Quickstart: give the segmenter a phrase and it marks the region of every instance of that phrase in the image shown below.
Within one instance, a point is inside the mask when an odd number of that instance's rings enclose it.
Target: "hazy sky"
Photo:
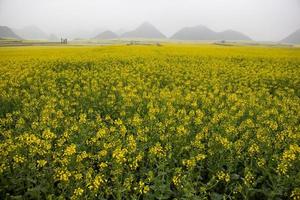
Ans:
[[[300,0],[0,0],[0,25],[5,25],[15,28],[20,28],[24,26],[33,25],[37,26],[48,33],[55,33],[59,35],[77,31],[92,31],[96,29],[110,29],[114,31],[121,29],[133,29],[145,20],[153,24],[165,34],[169,36],[179,29],[186,26],[205,25],[216,31],[221,31],[227,29],[233,29],[244,33],[257,40],[279,40],[286,36],[300,27]]]

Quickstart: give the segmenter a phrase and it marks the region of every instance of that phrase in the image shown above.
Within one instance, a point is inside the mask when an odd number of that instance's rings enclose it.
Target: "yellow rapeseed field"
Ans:
[[[144,46],[28,47],[12,47],[0,48],[0,199],[263,199],[300,199],[300,48],[230,47],[211,45],[168,45],[160,46]]]

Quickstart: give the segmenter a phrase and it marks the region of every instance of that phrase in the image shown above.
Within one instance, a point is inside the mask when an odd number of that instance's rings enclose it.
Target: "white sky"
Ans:
[[[221,31],[227,29],[232,29],[243,32],[256,40],[280,40],[295,30],[300,28],[300,0],[0,0],[0,25],[5,25],[15,28],[19,28],[30,25],[34,25],[49,33],[54,33],[58,34],[81,30],[84,31],[92,31],[96,29],[102,28],[114,30],[123,29],[130,29],[134,28],[143,22],[147,21],[153,24],[165,34],[169,36],[181,28],[187,26],[204,25],[216,31]]]

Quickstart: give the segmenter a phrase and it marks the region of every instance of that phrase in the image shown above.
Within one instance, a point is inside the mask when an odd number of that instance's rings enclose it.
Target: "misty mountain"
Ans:
[[[31,39],[35,40],[42,39],[47,39],[48,37],[48,35],[40,29],[38,27],[34,26],[27,26],[21,29],[15,29],[15,32],[23,38],[26,39]]]
[[[142,24],[134,30],[132,31],[126,32],[120,36],[123,38],[141,38],[158,39],[162,39],[167,37],[163,34],[155,27],[151,24],[147,22],[146,22]]]
[[[109,31],[105,31],[101,33],[94,37],[94,39],[106,40],[107,39],[113,39],[118,38],[118,35],[113,32],[108,30]]]
[[[127,32],[128,32],[128,30],[124,28],[120,28],[114,31],[117,35],[122,35]]]
[[[284,43],[300,44],[300,29],[297,30],[282,40],[280,41]]]
[[[5,26],[0,26],[0,38],[10,38],[21,39],[21,37],[20,37],[12,31],[9,27]]]
[[[91,38],[99,34],[100,33],[104,32],[105,31],[109,29],[107,28],[102,27],[98,27],[90,31],[89,35],[91,35],[87,38]]]
[[[57,42],[61,40],[54,34],[50,34],[48,37],[48,41],[55,42]]]
[[[231,30],[229,30],[221,32],[216,32],[204,26],[200,25],[199,26],[191,27],[186,27],[180,30],[174,34],[171,38],[171,39],[182,40],[252,40],[249,37],[239,32]]]
[[[71,30],[63,32],[63,37],[65,37],[69,39],[83,39],[90,38],[94,36],[90,31],[82,30]]]
[[[217,33],[218,38],[216,39],[219,40],[233,40],[248,41],[252,40],[251,38],[244,34],[233,30],[228,30],[221,32]]]
[[[217,37],[217,33],[210,29],[204,26],[198,25],[200,26],[191,27],[187,27],[183,28],[174,34],[171,38],[171,39],[186,40],[215,40]]]
[[[86,29],[80,28],[82,29],[71,29],[63,31],[62,32],[62,36],[67,38],[69,39],[73,39],[78,40],[92,38],[96,35],[103,32],[108,29],[100,28],[96,28],[92,30]]]

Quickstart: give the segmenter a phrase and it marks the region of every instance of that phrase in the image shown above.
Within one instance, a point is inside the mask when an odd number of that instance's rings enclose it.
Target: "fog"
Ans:
[[[154,25],[166,35],[169,36],[181,28],[187,26],[204,25],[216,31],[220,31],[228,29],[236,30],[244,33],[256,40],[263,41],[277,41],[282,39],[295,30],[300,28],[300,0],[0,0],[0,25],[5,25],[14,28],[20,28],[26,26],[33,25],[38,27],[49,34],[54,33],[60,36],[68,35],[75,32],[82,34],[93,34],[100,31],[108,29],[115,31],[132,29],[145,21],[152,23]]]

